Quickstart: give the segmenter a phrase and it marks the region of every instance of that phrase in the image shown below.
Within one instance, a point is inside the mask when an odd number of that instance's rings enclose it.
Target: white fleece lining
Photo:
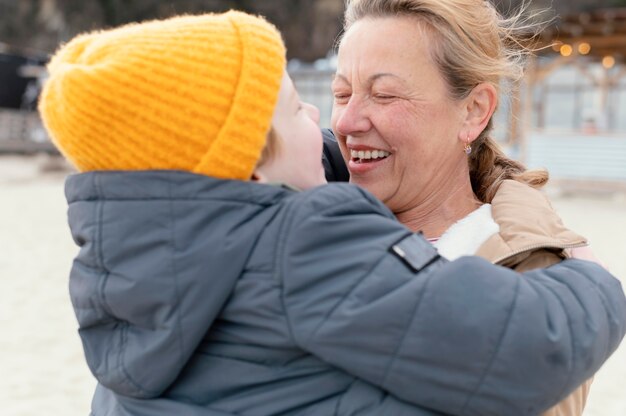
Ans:
[[[465,217],[450,226],[439,239],[433,244],[441,255],[450,260],[454,260],[460,257],[470,255],[474,255],[482,244],[490,237],[499,232],[499,227],[492,217],[490,204],[483,204],[483,205]]]

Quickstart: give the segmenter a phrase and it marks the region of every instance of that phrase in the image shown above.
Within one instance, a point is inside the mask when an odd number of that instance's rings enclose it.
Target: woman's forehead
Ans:
[[[337,73],[347,78],[358,72],[359,76],[367,78],[381,74],[390,74],[402,79],[407,80],[416,73],[420,73],[433,75],[436,70],[432,56],[430,37],[415,19],[399,17],[392,18],[368,18],[357,21],[348,29],[339,47]]]
[[[356,36],[360,39],[367,38],[371,40],[376,39],[391,46],[399,42],[432,43],[433,33],[432,27],[420,17],[400,15],[398,16],[366,17],[358,20],[348,27],[343,36],[339,44],[340,48],[346,40]]]

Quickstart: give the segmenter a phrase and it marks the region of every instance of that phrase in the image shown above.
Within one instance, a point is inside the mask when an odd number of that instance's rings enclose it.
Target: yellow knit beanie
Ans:
[[[165,20],[126,25],[115,29],[80,35],[59,49],[48,65],[49,77],[41,96],[39,110],[53,142],[79,171],[116,170],[176,169],[227,179],[249,179],[265,145],[285,65],[285,49],[279,31],[263,19],[240,12],[231,11],[226,13],[176,17]]]

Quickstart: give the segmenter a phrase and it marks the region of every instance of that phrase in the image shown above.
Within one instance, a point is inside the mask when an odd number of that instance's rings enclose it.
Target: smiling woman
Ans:
[[[536,190],[547,182],[548,174],[544,171],[527,171],[524,166],[503,154],[490,136],[493,118],[503,86],[512,84],[522,78],[524,57],[532,52],[522,47],[515,34],[538,28],[530,24],[522,11],[508,19],[503,18],[488,0],[350,0],[346,12],[344,34],[338,49],[338,66],[332,85],[334,100],[331,124],[352,182],[366,188],[390,208],[400,222],[415,231],[422,231],[444,256],[453,259],[466,255],[479,255],[495,263],[519,270],[527,270],[551,265],[569,256],[567,249],[587,245],[584,238],[566,229],[543,195]],[[589,381],[544,415],[581,415],[589,386]]]
[[[348,165],[353,182],[366,187],[398,214],[407,212],[413,205],[424,206],[437,190],[455,187],[461,175],[468,177],[467,166],[464,172],[456,169],[465,159],[461,144],[471,129],[477,130],[480,126],[474,126],[489,108],[478,108],[483,111],[473,118],[463,117],[469,101],[456,101],[449,95],[447,86],[430,55],[431,34],[412,17],[364,18],[354,23],[346,33],[339,49],[339,64],[333,87],[335,102],[332,123],[344,153],[375,151],[389,156],[369,163],[362,163],[361,158],[349,158]],[[463,216],[477,207],[470,197],[463,206],[455,205]],[[440,175],[434,180],[423,173],[436,170],[452,172],[456,175]],[[410,190],[415,188],[422,190],[418,195]],[[494,90],[487,86],[481,94]]]
[[[354,182],[367,188],[388,205],[404,224],[418,226],[429,236],[438,236],[454,221],[470,213],[483,203],[491,202],[502,180],[512,178],[537,187],[547,182],[547,173],[542,171],[527,172],[519,163],[506,158],[489,135],[503,81],[517,81],[523,73],[522,59],[530,52],[520,48],[513,34],[533,27],[524,24],[522,14],[507,20],[500,17],[489,2],[464,0],[455,2],[415,1],[351,1],[346,12],[346,31],[339,48],[337,73],[332,84],[335,101],[332,118],[333,127]],[[358,152],[374,151],[390,153],[364,164]],[[438,220],[424,225],[424,217]],[[440,172],[435,178],[429,172]],[[413,189],[421,190],[417,196]]]

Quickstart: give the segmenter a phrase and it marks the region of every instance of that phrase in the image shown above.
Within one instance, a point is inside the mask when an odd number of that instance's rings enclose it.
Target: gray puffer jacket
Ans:
[[[471,256],[450,263],[440,258],[428,242],[399,224],[382,204],[363,190],[348,184],[328,185],[306,192],[253,183],[221,180],[180,172],[143,172],[97,172],[70,176],[66,188],[72,234],[80,249],[71,272],[70,290],[88,365],[99,383],[92,404],[93,415],[198,416],[221,415],[532,415],[552,406],[595,372],[618,345],[626,329],[626,302],[619,282],[599,266],[571,259],[548,269],[520,274]]]

